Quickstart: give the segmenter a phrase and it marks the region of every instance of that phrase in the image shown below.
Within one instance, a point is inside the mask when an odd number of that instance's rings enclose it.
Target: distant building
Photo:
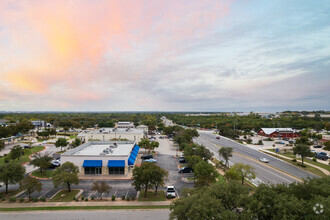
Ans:
[[[43,127],[45,127],[45,122],[40,120],[36,121],[31,121],[31,124],[38,128]]]
[[[277,137],[280,138],[297,138],[301,136],[291,128],[261,128],[257,133],[259,134],[257,135],[265,136],[273,138]]]
[[[127,174],[130,170],[129,168],[134,165],[140,148],[134,142],[114,141],[107,142],[99,141],[92,141],[81,145],[61,155],[61,163],[71,162],[78,166],[80,171],[79,176],[92,175],[100,175],[104,176],[121,175]]]
[[[119,122],[115,123],[115,128],[135,128],[135,126],[133,122]]]
[[[131,141],[138,142],[143,138],[147,137],[147,133],[145,133],[145,131],[141,129],[119,128],[99,128],[101,129],[87,130],[86,130],[78,134],[77,138],[81,139],[83,142],[92,141],[105,141],[122,140],[127,139],[125,140]]]
[[[7,126],[9,121],[5,119],[1,119],[0,122],[0,126],[4,127]]]

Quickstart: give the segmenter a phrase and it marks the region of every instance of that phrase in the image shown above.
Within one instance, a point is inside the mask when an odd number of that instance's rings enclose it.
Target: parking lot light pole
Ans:
[[[196,164],[196,148],[193,148],[194,152],[194,167]],[[195,186],[195,172],[194,174],[194,188]]]

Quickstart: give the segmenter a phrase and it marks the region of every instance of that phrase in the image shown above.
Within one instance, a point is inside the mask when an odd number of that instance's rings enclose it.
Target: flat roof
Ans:
[[[128,129],[124,128],[99,128],[101,129],[89,130],[85,130],[79,134],[82,134],[115,134],[143,134],[143,130],[139,129],[132,128]]]
[[[61,155],[70,155],[89,156],[128,156],[132,150],[135,144],[134,142],[124,141],[91,141],[79,146],[76,148]],[[116,142],[117,146],[115,144]]]

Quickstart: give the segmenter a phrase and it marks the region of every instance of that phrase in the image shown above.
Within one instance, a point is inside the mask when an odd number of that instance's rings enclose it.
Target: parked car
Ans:
[[[279,141],[275,143],[281,144],[285,144],[285,142],[283,141]]]
[[[220,136],[217,136],[216,139],[220,139]]]
[[[314,145],[313,148],[322,148],[324,146],[320,145]]]
[[[260,161],[265,163],[269,163],[269,160],[266,158],[260,158]]]
[[[28,145],[24,145],[23,147],[24,149],[28,149],[33,148]]]
[[[177,197],[176,196],[176,191],[174,186],[167,186],[165,190],[166,196],[167,197],[171,196],[173,198]]]
[[[317,151],[313,150],[311,150],[312,153],[317,154]]]
[[[282,138],[284,139],[282,140],[289,141],[289,138],[285,137],[286,138]]]
[[[145,155],[141,156],[141,159],[145,160],[153,158],[153,155],[149,154],[147,155]]]
[[[186,163],[185,157],[181,156],[179,159],[179,163]]]
[[[181,168],[177,171],[180,173],[192,173],[193,171],[193,169],[188,167],[185,167]]]
[[[315,158],[323,160],[328,160],[328,157],[326,153],[324,152],[320,152],[316,154],[315,157]]]
[[[60,166],[61,164],[62,163],[58,160],[53,160],[51,163],[51,168],[55,168]]]
[[[157,160],[155,159],[148,159],[143,161],[146,162],[157,163]]]
[[[42,144],[47,144],[48,142],[47,141],[43,141]]]

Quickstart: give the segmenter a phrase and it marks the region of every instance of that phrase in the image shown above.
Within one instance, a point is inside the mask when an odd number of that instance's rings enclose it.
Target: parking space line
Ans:
[[[88,198],[90,198],[92,195],[93,194],[97,191],[93,191],[89,194]]]
[[[41,198],[51,190],[49,190],[47,191],[37,198],[40,199]]]

